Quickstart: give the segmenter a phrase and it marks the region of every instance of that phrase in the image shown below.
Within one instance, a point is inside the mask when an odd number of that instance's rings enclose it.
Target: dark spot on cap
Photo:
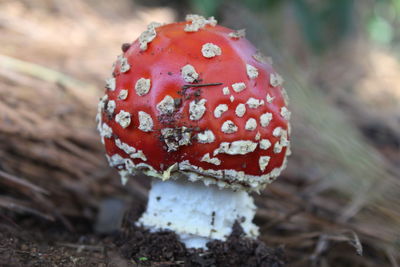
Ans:
[[[158,201],[160,201],[161,197],[159,196],[157,196],[156,199]]]
[[[125,44],[122,44],[121,49],[124,53],[130,48],[131,44],[127,43],[123,43]]]
[[[172,72],[170,72],[166,73],[170,76],[172,76]]]
[[[200,90],[196,90],[194,93],[195,98],[196,97],[199,97],[201,95],[201,91]]]
[[[182,103],[182,99],[180,98],[176,98],[175,97],[174,102],[175,107],[180,107]]]

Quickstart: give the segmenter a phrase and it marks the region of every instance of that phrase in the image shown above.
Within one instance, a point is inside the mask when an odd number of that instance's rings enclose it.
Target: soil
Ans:
[[[207,244],[208,250],[196,249],[186,249],[183,244],[179,242],[176,235],[172,232],[149,233],[148,231],[136,227],[132,225],[129,229],[128,233],[121,235],[116,243],[124,257],[144,266],[154,266],[155,264],[165,266],[258,266],[273,266],[275,267],[284,266],[286,262],[283,249],[281,248],[272,249],[267,247],[264,243],[257,240],[253,240],[243,237],[243,232],[239,224],[236,224],[232,233],[226,242],[214,241]]]
[[[209,250],[205,251],[201,250],[186,249],[173,232],[165,232],[151,233],[144,229],[135,226],[134,223],[140,214],[136,207],[137,212],[131,213],[126,215],[123,223],[122,230],[112,234],[104,235],[94,233],[92,229],[92,222],[79,219],[70,218],[78,231],[74,233],[68,232],[61,224],[51,223],[30,217],[17,217],[12,214],[5,214],[0,216],[0,266],[272,266],[277,267],[285,265],[286,259],[282,248],[269,248],[260,241],[245,238],[239,224],[236,224],[232,233],[227,242],[214,241],[207,244]]]

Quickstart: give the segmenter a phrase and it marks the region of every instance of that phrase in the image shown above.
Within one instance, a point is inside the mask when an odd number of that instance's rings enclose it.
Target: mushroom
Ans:
[[[122,45],[123,54],[119,56],[114,66],[112,78],[107,79],[106,94],[100,101],[98,108],[98,129],[105,147],[109,164],[118,169],[123,183],[136,174],[143,173],[153,179],[146,210],[139,220],[139,224],[153,231],[168,230],[174,231],[188,248],[206,248],[206,243],[211,240],[227,240],[236,221],[240,224],[246,236],[256,238],[259,230],[252,221],[256,211],[253,199],[249,193],[258,192],[277,178],[286,165],[286,156],[290,154],[289,141],[289,124],[290,112],[287,107],[286,95],[282,86],[283,81],[270,64],[244,36],[244,31],[236,32],[216,24],[216,20],[195,15],[188,15],[185,22],[163,25],[152,23],[136,42]]]

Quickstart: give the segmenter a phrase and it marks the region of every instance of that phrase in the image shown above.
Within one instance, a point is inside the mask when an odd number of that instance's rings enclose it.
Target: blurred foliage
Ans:
[[[218,12],[218,10],[223,2],[222,0],[202,0],[198,1],[194,0],[189,0],[190,4],[194,10],[198,10],[200,12],[199,13],[203,14],[208,17],[209,16],[216,16]]]
[[[370,36],[373,41],[379,44],[387,46],[391,45],[398,48],[400,43],[400,32],[397,30],[400,25],[400,0],[375,0],[374,3],[372,10],[371,8],[368,24],[368,31]]]
[[[326,0],[322,1],[308,0],[233,0],[237,3],[247,8],[256,14],[265,14],[270,15],[278,12],[286,5],[290,5],[296,15],[296,19],[310,48],[316,53],[321,53],[334,46],[353,32],[354,27],[361,27],[362,32],[365,32],[366,36],[379,45],[392,46],[398,47],[400,43],[400,32],[396,30],[400,24],[400,0],[367,0],[358,2],[353,0]],[[224,6],[227,0],[189,0],[192,9],[206,16],[218,16],[219,12]],[[357,18],[362,15],[364,17],[360,20]]]

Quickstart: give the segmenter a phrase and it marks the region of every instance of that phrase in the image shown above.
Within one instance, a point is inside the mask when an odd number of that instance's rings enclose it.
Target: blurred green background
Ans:
[[[324,0],[320,1],[316,0],[245,0],[241,1],[237,0],[230,1],[218,0],[189,0],[188,3],[193,10],[206,16],[218,16],[227,2],[233,2],[250,10],[257,16],[268,21],[266,29],[271,38],[280,38],[279,29],[281,25],[277,25],[277,16],[282,12],[283,6],[290,5],[303,36],[312,50],[316,53],[321,53],[329,49],[338,44],[342,39],[347,38],[356,32],[356,28],[361,29],[362,33],[370,39],[375,44],[387,47],[391,47],[397,51],[399,47],[399,42],[400,0],[368,0],[362,1],[348,0]]]

